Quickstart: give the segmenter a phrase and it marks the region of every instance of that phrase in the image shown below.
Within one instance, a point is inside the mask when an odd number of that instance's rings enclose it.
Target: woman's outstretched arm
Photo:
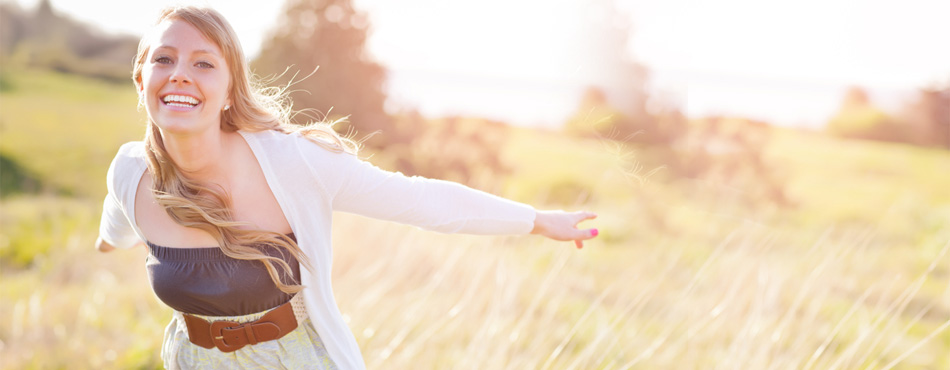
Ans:
[[[598,229],[578,229],[577,224],[583,221],[593,219],[597,217],[596,213],[582,211],[578,212],[550,211],[537,211],[537,213],[531,233],[541,235],[555,240],[564,241],[573,241],[579,250],[583,245],[583,241],[591,239],[598,235]]]
[[[412,225],[436,232],[489,235],[526,234],[530,232],[561,241],[573,241],[581,248],[581,241],[596,237],[596,230],[578,230],[575,226],[580,222],[597,216],[591,212],[539,211],[528,205],[503,198],[453,182],[421,177],[408,177],[400,173],[383,170],[350,154],[330,152],[302,137],[296,143],[315,183],[299,190],[303,192],[315,188],[324,191],[332,209]]]

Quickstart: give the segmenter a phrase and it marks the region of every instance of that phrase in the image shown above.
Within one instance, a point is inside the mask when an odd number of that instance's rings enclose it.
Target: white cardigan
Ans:
[[[451,182],[406,176],[382,170],[349,154],[331,152],[297,134],[286,134],[275,131],[241,132],[259,162],[267,182],[297,238],[299,245],[313,263],[314,271],[301,270],[304,298],[308,313],[332,360],[341,369],[365,369],[357,342],[344,321],[332,293],[331,278],[331,231],[332,211],[343,211],[417,226],[424,229],[447,233],[488,234],[527,234],[532,228],[536,213],[532,207],[505,199]],[[138,184],[147,167],[143,141],[123,144],[112,163],[107,176],[108,194],[105,198],[99,236],[106,242],[119,248],[129,248],[145,239],[135,220],[134,201]]]

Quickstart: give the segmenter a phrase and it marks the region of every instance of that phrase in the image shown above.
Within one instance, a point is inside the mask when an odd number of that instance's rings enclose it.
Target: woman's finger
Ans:
[[[584,230],[579,230],[581,234],[574,238],[574,242],[577,248],[580,249],[583,247],[583,241],[591,239],[597,236],[599,233],[598,229],[594,229]]]
[[[577,239],[580,240],[586,240],[591,239],[599,235],[599,233],[598,229],[594,228],[593,229],[581,230],[581,233]]]
[[[575,212],[576,220],[574,224],[575,226],[581,222],[587,220],[595,219],[598,215],[592,212],[577,212],[576,214]]]

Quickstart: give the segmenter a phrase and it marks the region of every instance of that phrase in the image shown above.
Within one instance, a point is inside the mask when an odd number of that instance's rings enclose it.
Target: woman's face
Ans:
[[[222,110],[230,101],[228,94],[230,82],[229,68],[219,47],[207,39],[194,27],[186,22],[178,20],[170,20],[158,24],[150,44],[149,52],[144,63],[139,91],[143,96],[148,117],[163,131],[176,134],[196,134],[212,128],[219,129]]]

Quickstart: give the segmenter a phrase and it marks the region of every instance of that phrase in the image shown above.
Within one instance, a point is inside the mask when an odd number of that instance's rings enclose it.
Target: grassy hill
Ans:
[[[334,291],[371,368],[618,368],[905,368],[950,368],[950,222],[950,152],[897,145],[843,140],[787,129],[771,128],[760,159],[787,199],[783,205],[762,196],[763,178],[746,169],[726,170],[727,164],[749,163],[722,153],[705,158],[715,170],[684,177],[668,159],[688,149],[626,146],[607,139],[581,139],[525,128],[509,128],[501,154],[512,174],[496,180],[496,192],[544,208],[590,209],[599,213],[599,219],[587,224],[603,233],[579,252],[570,245],[531,237],[482,237],[434,234],[350,215],[339,215],[334,222]],[[0,83],[0,154],[21,173],[43,184],[39,193],[4,195],[0,203],[0,310],[13,324],[0,326],[0,368],[158,368],[162,331],[171,314],[148,290],[141,249],[102,255],[93,251],[107,165],[122,142],[141,138],[145,113],[136,111],[133,87],[41,71],[4,69]],[[393,155],[381,152],[372,161],[391,164]]]
[[[90,197],[100,197],[105,195],[104,181],[106,170],[119,145],[129,140],[139,140],[144,134],[144,113],[136,110],[137,96],[131,81],[126,84],[115,84],[96,79],[32,69],[11,69],[5,67],[2,74],[3,88],[0,92],[0,154],[37,178],[48,192]]]

